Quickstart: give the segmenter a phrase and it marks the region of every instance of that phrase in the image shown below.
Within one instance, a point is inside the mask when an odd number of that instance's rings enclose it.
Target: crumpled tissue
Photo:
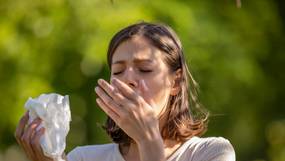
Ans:
[[[64,96],[54,93],[48,94],[42,94],[38,97],[33,99],[34,98],[29,98],[25,104],[25,108],[29,111],[29,124],[37,117],[41,118],[42,122],[41,126],[37,130],[44,126],[45,132],[40,139],[40,143],[43,151],[45,155],[54,159],[57,161],[63,161],[62,156],[66,146],[66,137],[69,131],[69,124],[71,120],[71,114],[69,104],[69,99],[68,95]]]

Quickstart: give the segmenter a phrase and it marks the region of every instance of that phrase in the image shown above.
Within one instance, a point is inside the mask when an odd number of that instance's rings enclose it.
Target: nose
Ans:
[[[131,67],[129,67],[129,69],[128,67],[124,73],[123,78],[122,76],[122,81],[123,81],[132,88],[134,89],[138,87],[138,82],[136,74],[133,68]]]

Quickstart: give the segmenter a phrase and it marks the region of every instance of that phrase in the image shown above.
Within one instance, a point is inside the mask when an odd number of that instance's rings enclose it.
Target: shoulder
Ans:
[[[229,140],[222,137],[208,137],[204,138],[201,138],[197,139],[197,144],[200,144],[201,148],[205,148],[213,150],[217,149],[220,150],[233,150],[233,147]]]
[[[68,161],[88,161],[95,158],[102,159],[108,157],[108,155],[112,154],[111,151],[112,153],[115,149],[116,144],[112,143],[108,144],[94,145],[80,146],[79,146],[75,148],[71,151],[68,153],[67,157]]]
[[[192,140],[192,145],[193,152],[193,157],[197,158],[193,160],[214,161],[235,161],[235,152],[233,147],[229,140],[222,137],[208,137],[204,138],[196,137]]]

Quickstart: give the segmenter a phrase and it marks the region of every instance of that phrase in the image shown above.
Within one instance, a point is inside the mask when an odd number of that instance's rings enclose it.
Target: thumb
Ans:
[[[140,91],[139,89],[141,95],[147,103],[153,107],[157,106],[156,105],[153,99],[150,95],[151,91],[150,93],[150,89],[144,80],[143,79],[139,81],[139,87]]]

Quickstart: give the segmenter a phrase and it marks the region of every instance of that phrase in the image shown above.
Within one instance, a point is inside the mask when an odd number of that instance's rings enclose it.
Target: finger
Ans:
[[[43,128],[41,128],[37,131],[32,139],[32,146],[37,158],[39,159],[37,160],[42,160],[44,156],[40,143],[40,139],[43,135],[45,131],[45,128],[41,127]]]
[[[29,111],[26,111],[25,115],[21,118],[16,129],[15,133],[15,137],[18,143],[21,144],[21,141],[20,140],[24,132],[25,127],[29,119]]]
[[[30,138],[33,138],[39,129],[39,126],[40,128],[42,124],[42,120],[39,118],[36,119],[32,121],[34,122],[31,123],[35,124],[35,127],[32,128],[31,126],[31,129]]]
[[[118,79],[114,78],[113,77],[112,82],[124,96],[134,101],[139,101],[141,99],[137,93],[131,88],[126,84]]]
[[[38,125],[39,127],[42,121],[40,118],[37,118],[35,119],[29,124],[25,130],[24,135],[23,133],[23,137],[26,137],[30,139],[31,137],[36,131],[38,127]]]
[[[114,100],[117,102],[124,102],[128,101],[123,95],[110,84],[106,81],[102,79],[100,79],[99,78],[98,83],[103,90]]]
[[[97,103],[105,113],[109,116],[116,122],[118,122],[119,118],[119,115],[110,108],[99,98],[97,98],[96,101]]]
[[[26,111],[26,113],[24,115],[20,120],[18,125],[16,129],[15,136],[17,141],[20,146],[25,152],[25,153],[29,159],[33,159],[33,156],[30,149],[28,149],[24,143],[23,135],[25,130],[25,128],[29,119],[29,111]]]
[[[31,137],[32,134],[37,131],[38,126],[40,126],[42,121],[40,118],[37,118],[35,119],[28,125],[27,126],[24,130],[24,132],[22,136],[23,137]]]
[[[32,141],[32,137],[36,131],[36,130],[41,123],[41,120],[38,118],[34,120],[28,125],[28,127],[26,128],[21,140],[22,140],[22,144],[24,148],[27,152],[30,157],[34,158],[35,156],[31,142]]]
[[[111,99],[111,97],[106,94],[101,87],[96,87],[95,89],[96,93],[104,103],[105,104],[113,111],[118,115],[121,116],[119,115],[123,112],[123,108],[121,107]]]

